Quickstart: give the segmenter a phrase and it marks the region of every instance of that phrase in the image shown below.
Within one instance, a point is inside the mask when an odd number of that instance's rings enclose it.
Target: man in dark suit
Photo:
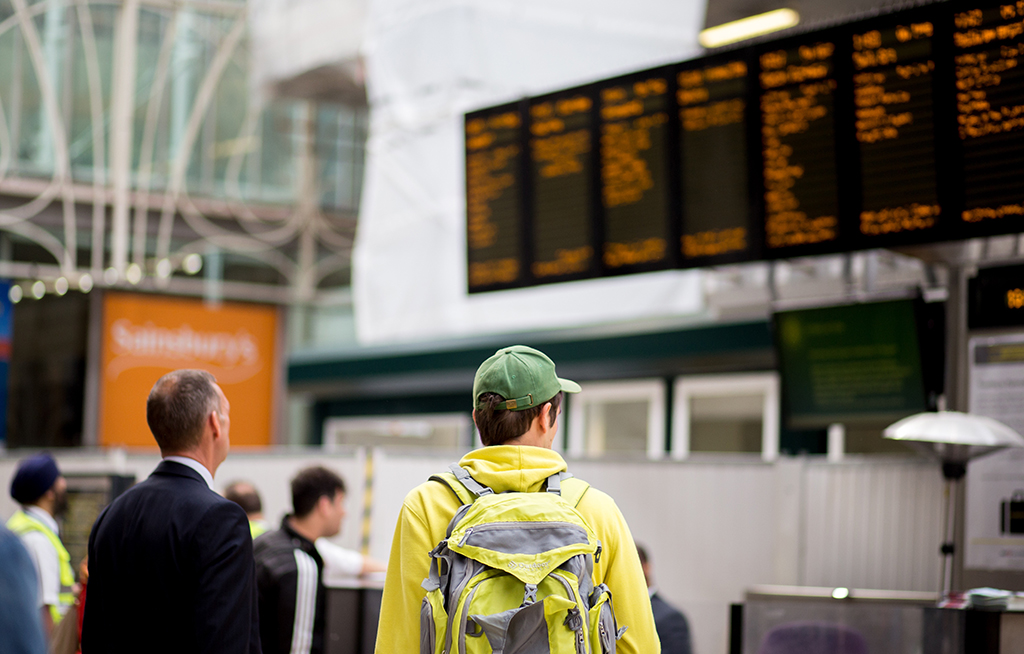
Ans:
[[[661,644],[662,654],[692,654],[691,640],[688,622],[682,613],[659,596],[656,588],[652,582],[651,567],[647,553],[643,547],[637,546],[638,552],[646,581],[649,589],[656,628]]]
[[[93,528],[89,543],[90,579],[82,640],[83,654],[161,653],[259,654],[260,647],[253,549],[246,516],[240,506],[221,497],[212,488],[214,474],[229,450],[229,403],[211,374],[197,370],[179,370],[163,376],[152,388],[147,403],[147,421],[164,458],[148,479],[126,492],[102,512]]]

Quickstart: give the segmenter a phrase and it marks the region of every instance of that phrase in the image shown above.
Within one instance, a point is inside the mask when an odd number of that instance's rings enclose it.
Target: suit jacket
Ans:
[[[662,648],[662,654],[691,654],[691,639],[687,620],[681,612],[669,604],[656,593],[650,597],[656,626]]]
[[[179,463],[162,461],[148,479],[124,493],[102,512],[91,532],[88,549],[90,576],[82,639],[82,654],[162,653],[256,654],[260,652],[257,593],[252,543],[246,516],[241,508],[212,491],[197,472]]]

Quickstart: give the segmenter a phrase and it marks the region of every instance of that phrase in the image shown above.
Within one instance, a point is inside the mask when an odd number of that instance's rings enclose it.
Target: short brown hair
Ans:
[[[305,517],[312,512],[320,498],[325,496],[333,501],[339,492],[346,493],[344,481],[334,472],[321,466],[315,466],[301,470],[291,482],[291,487],[293,510],[296,517]]]
[[[549,426],[555,423],[564,393],[560,391],[555,396],[535,407],[521,410],[496,410],[494,407],[507,399],[495,393],[482,393],[477,400],[479,408],[474,411],[474,418],[484,446],[500,445],[519,437],[528,431],[534,419],[539,416],[545,404],[551,403]]]
[[[198,446],[201,440],[205,421],[210,414],[220,409],[220,400],[215,387],[216,381],[212,374],[203,370],[181,369],[167,374],[160,378],[153,387],[147,399],[147,422],[162,452],[186,452]]]

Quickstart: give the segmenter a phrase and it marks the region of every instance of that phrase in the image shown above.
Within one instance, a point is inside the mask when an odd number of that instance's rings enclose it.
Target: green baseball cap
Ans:
[[[479,408],[479,396],[484,393],[495,393],[506,399],[494,408],[517,411],[539,406],[551,399],[560,391],[572,393],[580,392],[580,386],[575,382],[557,377],[554,362],[540,351],[523,345],[515,345],[501,349],[481,364],[475,376],[473,392],[475,408]]]

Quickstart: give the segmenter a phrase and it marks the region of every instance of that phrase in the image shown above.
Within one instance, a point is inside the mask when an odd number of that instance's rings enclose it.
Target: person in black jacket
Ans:
[[[263,654],[320,654],[324,649],[325,607],[326,596],[322,580],[324,563],[314,543],[319,538],[327,538],[338,534],[344,517],[345,486],[343,480],[331,470],[317,466],[301,470],[290,484],[294,513],[284,517],[280,529],[263,534],[255,540],[255,552],[260,613],[263,617],[260,625]]]
[[[147,421],[164,458],[149,478],[121,495],[101,513],[91,532],[88,550],[90,574],[82,637],[82,654],[183,654],[256,654],[260,652],[259,625],[252,541],[244,510],[212,490],[213,476],[229,451],[229,402],[211,374],[197,370],[178,370],[158,379],[147,399]]]
[[[644,548],[638,544],[637,548],[646,581],[649,589],[657,633],[661,642],[662,654],[692,654],[690,633],[687,620],[682,613],[659,596],[652,580],[650,560]]]

